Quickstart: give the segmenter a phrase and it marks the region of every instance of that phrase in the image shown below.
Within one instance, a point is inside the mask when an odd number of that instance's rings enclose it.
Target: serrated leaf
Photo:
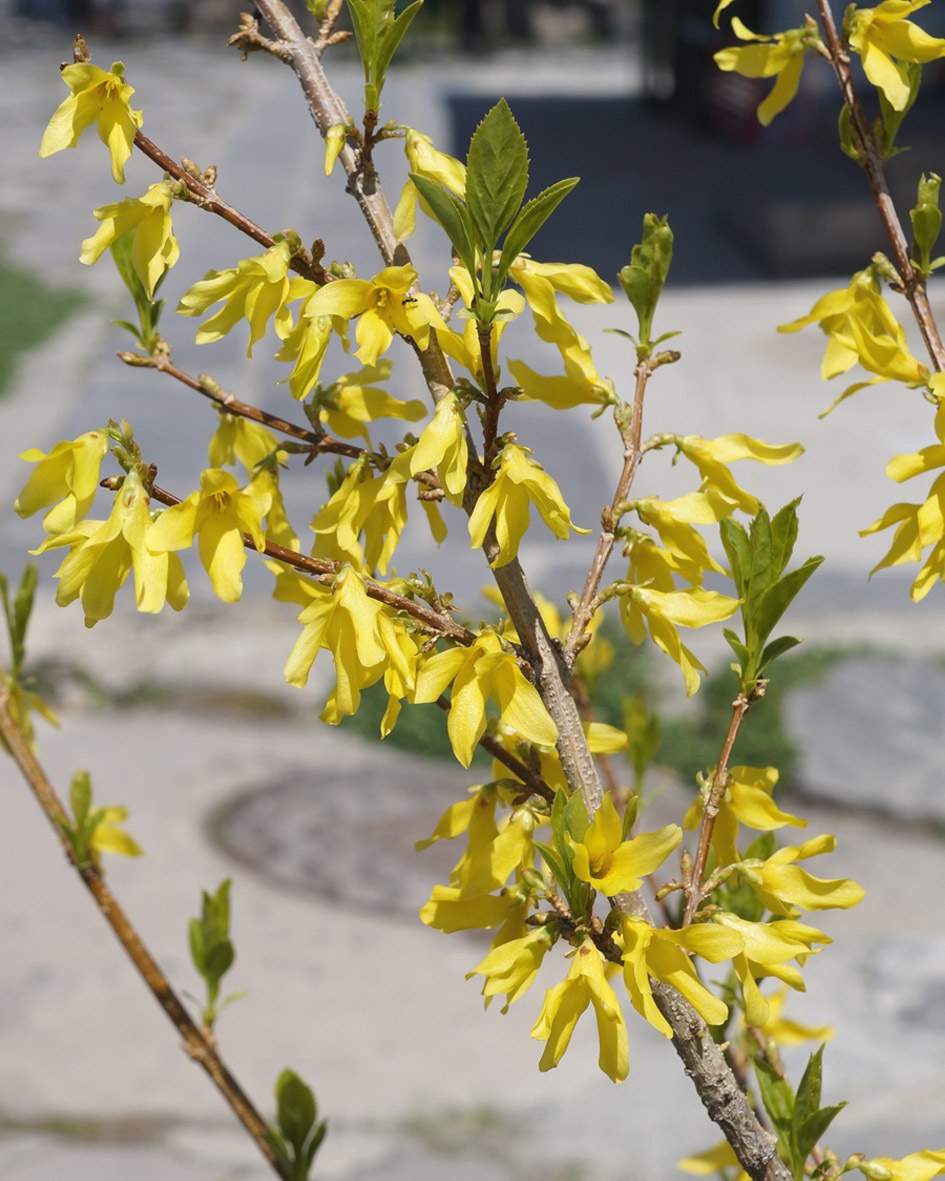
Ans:
[[[544,190],[526,203],[519,213],[507,234],[501,254],[497,282],[497,287],[501,289],[509,269],[515,260],[526,248],[528,244],[564,197],[576,186],[580,178],[570,178],[560,181]]]
[[[375,80],[378,91],[382,90],[385,79],[386,71],[398,46],[412,21],[422,6],[423,0],[416,0],[410,6],[403,11],[399,15],[386,30],[379,44],[375,66]]]
[[[771,545],[772,565],[775,579],[779,579],[788,565],[795,546],[798,530],[797,509],[802,497],[798,497],[785,505],[777,512],[771,522]]]
[[[91,804],[92,792],[90,777],[88,771],[78,771],[73,775],[70,787],[70,806],[77,828],[83,828],[86,822]]]
[[[763,1104],[775,1128],[787,1143],[792,1131],[792,1116],[794,1105],[794,1096],[788,1081],[762,1058],[756,1056],[753,1060],[757,1080]]]
[[[776,580],[777,576],[773,570],[771,520],[763,504],[751,522],[750,529],[751,558],[750,577],[746,590],[743,609],[746,621],[746,636],[752,637],[752,626],[761,599],[765,592]]]
[[[756,676],[762,676],[766,669],[773,661],[802,643],[802,639],[788,635],[784,635],[769,643],[762,651],[756,672]]]
[[[467,206],[487,257],[496,246],[502,233],[511,225],[523,202],[528,183],[528,152],[525,138],[505,99],[501,99],[485,116],[472,136],[467,159],[466,192]]]
[[[803,565],[788,573],[767,591],[758,607],[753,621],[759,641],[763,643],[771,633],[791,603],[824,559],[821,555],[808,559]]]
[[[437,183],[417,173],[410,172],[410,176],[420,195],[426,202],[434,216],[445,232],[461,261],[475,284],[477,272],[473,225],[468,211],[461,201]]]

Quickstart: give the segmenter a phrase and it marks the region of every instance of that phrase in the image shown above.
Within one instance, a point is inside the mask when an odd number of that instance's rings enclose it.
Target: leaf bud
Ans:
[[[346,139],[346,129],[344,123],[337,123],[329,128],[325,137],[326,148],[325,157],[325,175],[330,176],[338,157],[345,145]]]

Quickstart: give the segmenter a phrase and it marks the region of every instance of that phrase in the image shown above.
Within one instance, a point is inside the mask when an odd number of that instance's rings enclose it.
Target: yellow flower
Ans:
[[[240,261],[237,268],[220,272],[208,271],[202,280],[185,292],[176,310],[181,315],[200,316],[214,303],[225,301],[223,308],[199,327],[196,337],[197,344],[219,341],[243,318],[250,324],[250,335],[247,356],[251,356],[252,347],[265,333],[269,318],[274,317],[275,332],[282,340],[288,336],[292,327],[292,317],[287,304],[316,290],[311,281],[296,276],[290,279],[288,273],[291,251],[287,242],[281,241],[269,248],[264,254]]]
[[[692,1175],[707,1176],[714,1176],[731,1167],[738,1169],[733,1181],[751,1181],[750,1175],[742,1168],[729,1142],[724,1141],[710,1149],[677,1162],[677,1168],[681,1171]],[[733,1],[731,0],[721,0],[720,9]]]
[[[355,355],[366,365],[373,366],[390,345],[395,334],[411,337],[422,351],[428,347],[430,327],[446,327],[428,295],[408,295],[417,278],[417,272],[408,265],[387,267],[370,280],[352,279],[336,280],[318,289],[307,302],[306,311],[307,316],[329,315],[348,320],[358,316],[356,336],[359,347]]]
[[[699,672],[706,672],[705,668],[681,641],[677,626],[698,627],[728,619],[738,608],[739,601],[698,587],[683,591],[664,591],[644,586],[632,586],[620,599],[621,616],[631,641],[636,644],[642,643],[648,629],[652,640],[679,665],[684,677],[687,695],[693,695],[699,688]]]
[[[119,823],[127,818],[129,811],[127,807],[121,806],[103,807],[103,817],[94,827],[89,840],[89,852],[97,869],[100,865],[101,854],[107,852],[114,853],[129,857],[138,857],[143,855],[143,851],[134,839],[123,829],[119,827]]]
[[[179,504],[165,510],[151,528],[147,543],[153,550],[165,552],[188,549],[197,536],[201,561],[210,578],[215,592],[224,602],[237,602],[242,591],[241,573],[246,560],[243,532],[249,534],[257,551],[261,553],[266,544],[262,520],[270,506],[270,495],[259,486],[249,485],[241,491],[233,475],[212,467],[201,474],[201,487]]]
[[[615,1083],[626,1079],[629,1070],[627,1033],[623,1015],[616,997],[606,977],[601,953],[588,939],[574,953],[567,978],[551,989],[547,990],[541,1013],[531,1032],[533,1039],[547,1042],[538,1067],[543,1072],[556,1067],[567,1048],[578,1020],[589,1004],[593,1005],[597,1022],[600,1048],[599,1063],[601,1070]]]
[[[335,434],[345,438],[353,438],[359,435],[370,445],[367,425],[383,417],[415,422],[425,417],[426,408],[422,402],[415,400],[403,403],[375,385],[389,379],[392,366],[390,361],[384,360],[373,366],[368,366],[355,373],[343,374],[328,388],[317,393],[315,400],[319,408],[319,419]]]
[[[300,401],[304,400],[317,383],[321,368],[336,322],[328,315],[307,315],[307,301],[300,310],[298,322],[285,338],[275,359],[281,362],[295,361],[292,373],[279,384],[288,382],[293,398]],[[344,326],[343,320],[336,323]]]
[[[554,933],[547,925],[532,929],[522,937],[502,943],[492,949],[467,978],[479,974],[486,978],[482,991],[487,1005],[494,995],[506,994],[506,1002],[501,1011],[506,1013],[509,1006],[531,986],[537,975],[545,955],[554,944]]]
[[[918,9],[924,7],[931,0],[886,0],[876,7],[856,9],[849,16],[849,44],[860,55],[864,70],[870,82],[883,92],[891,106],[898,111],[906,110],[911,88],[907,72],[899,62],[926,63],[945,56],[945,39],[930,36],[918,26],[905,18]]]
[[[469,530],[473,549],[481,547],[493,518],[500,551],[492,566],[504,566],[516,556],[522,538],[529,526],[530,502],[535,504],[544,521],[559,539],[567,539],[570,529],[584,534],[591,531],[572,525],[569,507],[564,502],[558,485],[522,447],[509,443],[501,451],[495,462],[498,472],[491,485],[482,492],[469,519]]]
[[[764,78],[778,76],[774,88],[758,108],[757,117],[762,125],[767,126],[777,114],[784,110],[796,95],[806,52],[813,47],[814,41],[808,28],[793,29],[770,38],[752,33],[736,16],[732,21],[732,29],[740,39],[759,43],[741,47],[730,47],[715,53],[714,60],[722,71],[734,71],[749,78]]]
[[[760,1028],[766,1039],[773,1041],[780,1046],[793,1046],[809,1041],[824,1042],[833,1038],[835,1030],[829,1026],[809,1027],[781,1015],[784,1007],[787,987],[786,984],[777,992],[766,998],[769,1008],[769,1018]]]
[[[479,384],[483,384],[484,374],[482,358],[482,343],[479,337],[475,318],[471,316],[465,318],[462,333],[452,332],[442,321],[437,327],[437,338],[440,346],[447,355],[464,367]],[[520,293],[508,288],[495,297],[497,310],[502,316],[491,324],[490,342],[493,368],[497,373],[499,365],[498,354],[500,341],[505,327],[523,311],[525,302]],[[475,292],[472,280],[464,266],[454,266],[449,269],[451,283],[459,291],[466,309],[470,309],[475,301]]]
[[[933,482],[923,504],[898,503],[890,507],[885,514],[859,534],[864,536],[898,524],[890,550],[871,572],[908,561],[921,562],[923,549],[931,545],[932,549],[911,587],[911,598],[919,602],[931,589],[937,580],[945,580],[945,472]],[[901,482],[945,465],[945,403],[941,403],[936,413],[934,427],[939,443],[924,448],[916,453],[894,457],[887,466],[886,473],[894,480]],[[937,381],[938,375],[933,375],[929,383],[934,389],[945,388],[945,383]]]
[[[491,929],[507,921],[515,908],[524,904],[515,889],[508,889],[497,895],[490,894],[469,898],[463,897],[460,888],[434,885],[430,898],[418,914],[422,922],[444,933],[454,933],[461,930],[482,929]]]
[[[242,416],[222,412],[219,417],[218,427],[211,439],[208,450],[208,458],[212,468],[234,465],[239,460],[246,469],[248,476],[252,476],[255,467],[275,452],[279,453],[279,444],[275,436],[265,426]],[[279,455],[283,461],[288,457],[284,451]]]
[[[85,517],[92,505],[98,484],[101,462],[110,445],[105,430],[86,432],[74,441],[62,441],[56,444],[48,455],[34,448],[20,454],[18,458],[38,464],[14,503],[14,509],[20,517],[28,517],[40,509],[59,501],[44,517],[43,526],[48,533],[61,533],[71,530]]]
[[[51,536],[35,553],[67,545],[72,548],[55,575],[59,580],[57,603],[64,607],[79,597],[84,610],[86,627],[90,627],[112,613],[115,594],[125,581],[130,571],[134,569],[137,610],[159,614],[166,600],[176,610],[183,609],[189,594],[179,558],[154,548],[150,542],[151,519],[147,492],[136,473],[128,473],[114,500],[112,511],[107,521],[82,521],[69,532]]]
[[[0,668],[0,687],[6,695],[6,709],[21,732],[29,747],[35,753],[36,748],[35,735],[31,712],[40,713],[51,725],[59,727],[58,717],[40,696],[24,687],[23,683]],[[0,748],[11,754],[5,740],[0,734]]]
[[[782,811],[773,801],[772,793],[779,776],[775,767],[760,768],[745,766],[730,767],[712,834],[712,846],[716,852],[719,865],[728,865],[740,859],[735,845],[740,823],[760,831],[772,831],[784,826],[806,827],[807,821]],[[684,820],[684,828],[691,830],[699,827],[705,804],[705,794],[709,789],[715,776],[708,774],[702,794],[693,802]]]
[[[805,991],[805,985],[800,972],[786,962],[794,958],[802,965],[809,955],[817,953],[820,949],[811,946],[815,943],[829,944],[833,941],[817,929],[793,920],[781,919],[766,923],[748,921],[728,912],[718,912],[713,917],[713,922],[735,932],[744,941],[744,951],[732,956],[732,966],[742,985],[745,1008],[745,1021],[750,1026],[760,1028],[768,1021],[770,1014],[769,1002],[758,989],[756,979],[772,975],[796,990]]]
[[[929,1181],[933,1178],[945,1174],[945,1149],[937,1151],[925,1150],[911,1154],[899,1160],[893,1160],[887,1157],[874,1158],[860,1166],[861,1171],[868,1177],[883,1181]]]
[[[466,168],[460,161],[435,149],[431,138],[412,128],[406,128],[405,148],[410,170],[441,184],[458,197],[463,198],[465,194]],[[429,215],[429,210],[424,200],[420,198],[413,180],[407,180],[394,213],[393,227],[395,235],[402,241],[410,237],[415,230],[415,207],[418,199],[422,210]]]
[[[494,633],[486,631],[469,648],[457,647],[435,654],[424,661],[418,673],[415,698],[417,703],[434,702],[452,684],[448,731],[454,753],[461,764],[468,767],[476,746],[486,727],[486,701],[491,697],[497,701],[502,720],[524,739],[541,746],[551,746],[557,741],[557,729],[548,714],[535,687],[526,680],[512,654],[503,650],[500,639]]]
[[[94,215],[102,224],[93,236],[83,241],[80,256],[81,263],[93,265],[122,233],[134,230],[131,258],[136,272],[144,287],[148,298],[152,300],[155,287],[166,271],[178,261],[179,247],[173,232],[170,211],[173,199],[168,181],[164,181],[149,187],[144,196],[102,206],[94,211]]]
[[[621,820],[608,790],[581,843],[566,837],[573,854],[572,868],[575,875],[609,897],[621,893],[634,891],[639,888],[643,877],[655,871],[678,846],[682,838],[682,831],[678,825],[670,824],[657,831],[641,834],[631,839],[624,839]]]
[[[796,918],[800,908],[806,910],[819,910],[835,908],[850,908],[861,902],[866,893],[859,884],[849,879],[823,880],[812,876],[794,863],[817,855],[832,852],[836,845],[836,838],[828,833],[804,842],[801,846],[780,848],[757,869],[752,869],[745,874],[759,898],[772,913]]]
[[[360,459],[351,465],[343,482],[311,522],[311,529],[319,535],[314,552],[316,556],[347,561],[360,570],[379,570],[385,574],[407,519],[405,476],[402,469],[395,470],[393,465],[385,472],[372,478],[366,478],[371,469],[367,459]],[[358,538],[364,530],[364,550]]]
[[[418,443],[396,459],[391,468],[392,474],[401,479],[410,478],[427,469],[435,469],[439,481],[449,500],[456,505],[461,505],[466,482],[468,451],[465,430],[465,415],[455,393],[449,393],[439,401],[433,420],[424,428]]]
[[[749,458],[771,467],[790,462],[802,455],[804,448],[799,444],[771,445],[741,433],[736,433],[707,440],[699,436],[677,437],[676,444],[682,454],[697,467],[702,477],[700,491],[712,493],[727,499],[747,514],[754,515],[758,512],[760,502],[736,483],[727,465],[737,460]]]
[[[66,148],[75,147],[82,132],[95,122],[102,142],[106,143],[110,151],[113,180],[124,184],[124,165],[131,153],[136,130],[142,125],[142,112],[130,110],[130,97],[136,91],[124,81],[124,65],[114,61],[108,73],[87,61],[66,66],[60,73],[72,94],[60,104],[45,130],[39,152],[42,159]]]
[[[674,569],[692,586],[701,585],[705,573],[711,570],[724,574],[723,568],[709,555],[704,539],[692,527],[697,524],[714,524],[732,514],[735,506],[723,497],[704,493],[693,493],[668,501],[653,499],[641,499],[633,501],[633,507],[642,522],[655,529],[672,561]]]
[[[623,949],[624,981],[634,1008],[667,1038],[673,1037],[673,1031],[653,999],[651,980],[658,980],[671,985],[687,999],[709,1025],[721,1025],[728,1019],[728,1007],[703,985],[686,951],[695,953],[715,964],[743,952],[744,944],[738,933],[710,924],[698,924],[675,930],[653,928],[645,920],[628,915],[620,915],[620,942]]]

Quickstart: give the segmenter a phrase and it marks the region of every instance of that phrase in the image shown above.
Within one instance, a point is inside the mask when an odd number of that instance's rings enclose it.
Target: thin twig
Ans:
[[[532,794],[538,795],[552,803],[554,799],[554,793],[542,777],[508,751],[490,733],[486,732],[480,737],[478,744],[489,754],[517,776]],[[441,695],[434,703],[448,716],[451,707],[450,702],[446,697]]]
[[[195,204],[219,216],[251,238],[268,249],[275,244],[275,238],[219,196],[215,189],[199,180],[164,152],[139,130],[135,136],[134,145],[166,172],[185,186]],[[289,265],[296,272],[322,287],[333,278],[321,265],[315,263],[310,252],[304,250],[292,256]]]
[[[369,578],[362,577],[361,581],[368,596],[398,611],[403,611],[425,626],[428,631],[453,640],[464,646],[471,646],[478,638],[474,633],[456,623],[448,616],[440,614],[421,600],[408,598]],[[272,558],[316,579],[333,579],[342,567],[342,562],[308,556],[288,549],[275,543],[267,542],[259,552],[250,534],[242,533],[241,537],[246,548]],[[150,490],[152,498],[171,507],[181,503],[180,498],[153,484]]]
[[[222,1060],[215,1045],[192,1020],[167,979],[145,946],[112,892],[94,866],[80,864],[73,849],[64,841],[57,821],[69,822],[69,817],[9,710],[9,693],[0,689],[0,733],[49,820],[77,873],[158,1003],[182,1036],[186,1053],[204,1069],[278,1176],[285,1176],[267,1139],[270,1129]]]
[[[831,65],[837,79],[843,98],[850,110],[852,123],[857,135],[861,166],[867,179],[891,246],[902,285],[903,294],[910,304],[933,365],[937,371],[945,370],[945,348],[928,301],[926,286],[916,273],[909,251],[909,246],[886,182],[884,160],[878,149],[853,80],[848,54],[844,50],[837,30],[829,0],[817,0],[820,18],[824,32]]]
[[[733,713],[721,754],[704,807],[687,899],[683,925],[688,926],[692,921],[697,910],[703,899],[703,887],[706,866],[716,819],[718,815],[722,798],[728,783],[728,766],[734,745],[745,717],[751,707],[752,699],[740,694],[733,703]]]
[[[597,594],[604,571],[614,547],[620,516],[620,507],[627,499],[638,466],[642,458],[642,424],[644,399],[647,383],[655,368],[662,363],[659,354],[656,358],[640,360],[635,370],[636,383],[633,409],[629,427],[622,419],[626,412],[626,407],[615,408],[615,417],[624,445],[624,462],[611,504],[602,512],[602,530],[581,596],[573,611],[572,625],[563,646],[565,659],[570,668],[589,638],[587,628],[597,608]]]

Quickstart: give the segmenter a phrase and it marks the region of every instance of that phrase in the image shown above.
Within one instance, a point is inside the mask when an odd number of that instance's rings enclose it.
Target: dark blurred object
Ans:
[[[576,9],[585,16],[591,37],[606,40],[616,35],[618,10],[628,7],[630,0],[425,0],[425,9],[432,15],[447,15],[457,20],[457,38],[460,51],[466,53],[484,52],[500,42],[511,40],[528,43],[542,40],[542,27],[559,12]]]

